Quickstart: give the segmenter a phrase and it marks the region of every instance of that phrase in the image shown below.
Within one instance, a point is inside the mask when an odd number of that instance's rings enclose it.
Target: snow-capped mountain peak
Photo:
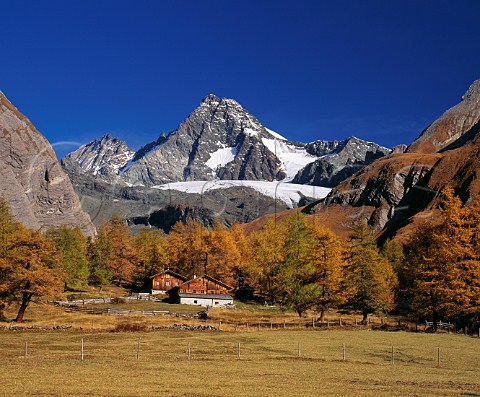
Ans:
[[[375,148],[371,144],[354,137],[341,141],[318,141],[306,144],[291,141],[274,131],[263,126],[259,120],[233,99],[222,98],[210,93],[201,102],[178,127],[167,135],[163,134],[157,140],[146,145],[136,152],[128,148],[124,142],[107,135],[101,139],[93,141],[67,156],[84,171],[98,178],[109,180],[119,178],[128,185],[158,186],[167,183],[187,181],[222,180],[289,181],[294,179],[303,183],[317,183],[311,174],[319,168],[311,166],[327,155],[336,155],[335,162],[351,155],[355,162],[361,159],[386,153],[388,149],[382,150]]]
[[[133,158],[135,151],[129,148],[125,142],[107,133],[100,139],[96,139],[80,147],[80,148],[65,157],[74,161],[86,172],[95,176],[110,178],[118,173],[121,168]]]

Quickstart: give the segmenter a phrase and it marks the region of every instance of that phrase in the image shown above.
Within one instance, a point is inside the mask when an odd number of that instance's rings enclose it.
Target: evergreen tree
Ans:
[[[301,316],[308,309],[312,307],[320,294],[320,286],[315,284],[316,278],[316,269],[313,262],[310,260],[315,241],[307,225],[303,214],[299,213],[286,220],[286,236],[283,248],[283,260],[280,265],[279,284],[279,291],[281,295],[281,302],[286,304],[291,307]]]
[[[89,239],[87,246],[87,254],[89,262],[89,283],[97,286],[102,287],[112,282],[113,276],[111,269],[109,268],[109,264],[112,259],[112,245],[108,238],[104,227],[102,225],[98,230],[95,239]]]
[[[373,313],[385,313],[392,309],[394,298],[394,291],[397,281],[396,276],[391,265],[380,253],[377,247],[375,239],[370,229],[366,223],[362,223],[354,228],[353,232],[350,236],[346,259],[344,286],[347,297],[345,306],[348,308],[361,311],[363,316],[362,322],[366,324],[368,314]]]
[[[67,226],[61,226],[54,229],[50,229],[47,234],[55,243],[62,256],[62,260],[66,277],[65,287],[75,288],[86,285],[89,277],[89,266],[87,256],[87,240],[78,226],[75,229]]]
[[[0,321],[5,320],[5,316],[4,312],[6,308],[11,301],[10,283],[13,271],[12,250],[15,233],[22,226],[13,220],[8,204],[4,198],[0,198]]]

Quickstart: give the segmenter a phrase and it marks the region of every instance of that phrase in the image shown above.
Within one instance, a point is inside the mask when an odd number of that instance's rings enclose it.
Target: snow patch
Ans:
[[[238,144],[237,146],[221,148],[214,152],[210,154],[210,158],[205,163],[208,167],[212,169],[216,169],[226,165],[230,162],[234,160],[237,153]]]
[[[289,180],[293,179],[298,172],[307,165],[318,159],[319,157],[308,154],[304,148],[300,148],[283,141],[280,141],[276,139],[272,139],[262,138],[263,144],[282,162],[287,175],[286,179]]]
[[[286,141],[289,140],[276,132],[267,128],[265,128],[268,133],[278,139]]]
[[[247,135],[252,136],[257,136],[258,134],[258,132],[251,128],[244,128],[243,132]]]
[[[329,188],[308,185],[294,184],[287,182],[280,181],[272,182],[262,181],[218,180],[212,181],[198,181],[178,182],[154,186],[152,188],[164,190],[174,190],[189,193],[201,194],[211,190],[220,189],[226,189],[234,187],[249,187],[266,196],[284,201],[289,207],[296,207],[303,196],[311,198],[318,199],[325,198],[331,189]]]

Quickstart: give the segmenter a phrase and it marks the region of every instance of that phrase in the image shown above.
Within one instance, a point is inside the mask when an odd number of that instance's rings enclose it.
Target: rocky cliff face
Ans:
[[[69,179],[60,166],[50,145],[43,135],[38,132],[29,120],[16,109],[0,91],[0,193],[8,202],[15,218],[29,228],[38,229],[65,224],[73,226],[78,226],[88,235],[94,235],[94,227],[89,217],[82,209],[78,198],[73,189]]]

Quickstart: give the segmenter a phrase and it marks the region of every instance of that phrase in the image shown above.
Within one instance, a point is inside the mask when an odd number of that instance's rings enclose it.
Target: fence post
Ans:
[[[138,361],[140,357],[140,349],[141,341],[141,337],[138,337],[137,350],[136,358],[137,360]]]
[[[241,355],[241,344],[239,339],[238,341],[237,356],[238,359],[240,359]]]
[[[301,357],[301,348],[300,341],[298,341],[297,352],[297,357]]]
[[[339,322],[339,326],[342,326],[342,319],[340,315]]]
[[[221,326],[222,324],[220,320],[218,328],[219,332],[221,330]]]
[[[314,330],[315,326],[315,319],[316,318],[312,317],[312,327]]]
[[[342,345],[342,349],[343,361],[347,360],[346,359],[346,351],[345,344],[343,341]]]
[[[284,318],[283,326],[284,330],[286,327],[286,321]],[[480,328],[479,330],[479,336],[480,334]]]
[[[247,333],[249,329],[249,325],[247,322],[246,324],[246,329]]]

